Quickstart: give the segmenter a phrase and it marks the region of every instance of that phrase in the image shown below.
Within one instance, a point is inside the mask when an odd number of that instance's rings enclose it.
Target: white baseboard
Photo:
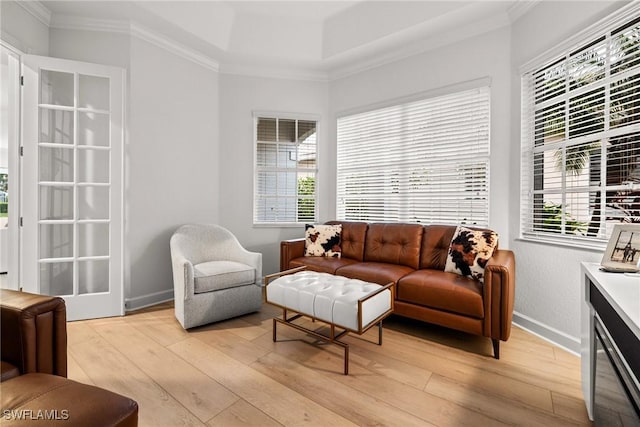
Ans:
[[[563,332],[553,328],[527,316],[514,311],[513,316],[513,324],[551,343],[560,347],[569,352],[578,356],[580,355],[580,339],[569,335]]]
[[[167,290],[153,293],[132,298],[125,298],[125,311],[127,312],[137,310],[161,303],[173,300],[174,298],[174,289],[169,289]]]

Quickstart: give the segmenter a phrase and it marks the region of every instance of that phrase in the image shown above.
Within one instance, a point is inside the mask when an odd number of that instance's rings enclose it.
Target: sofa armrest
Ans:
[[[485,308],[490,315],[486,316],[485,335],[505,341],[509,338],[513,314],[515,291],[515,255],[511,250],[501,249],[495,251],[485,268],[484,285],[484,298],[487,305]]]
[[[303,238],[281,241],[280,248],[280,271],[284,271],[290,268],[289,264],[291,260],[304,256],[305,244],[305,239]]]
[[[58,375],[63,377],[67,377],[67,344],[66,311],[65,301],[59,297],[40,295],[5,289],[1,289],[0,294],[0,321],[1,345],[0,350],[1,360],[10,363],[18,368],[21,374],[34,373],[42,373]]]

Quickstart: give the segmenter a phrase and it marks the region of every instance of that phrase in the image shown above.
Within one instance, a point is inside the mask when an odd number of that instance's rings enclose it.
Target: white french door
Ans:
[[[22,203],[22,285],[24,290],[42,294],[63,296],[67,304],[67,316],[69,320],[104,317],[124,314],[122,260],[122,195],[124,70],[119,68],[39,56],[24,55],[23,62]]]

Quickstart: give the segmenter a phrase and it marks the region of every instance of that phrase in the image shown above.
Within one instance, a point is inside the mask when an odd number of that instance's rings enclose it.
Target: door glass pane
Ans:
[[[74,154],[73,149],[63,148],[39,147],[40,155],[40,162],[39,181],[73,182],[73,170]]]
[[[99,256],[109,256],[109,224],[103,223],[98,224],[78,224],[78,254],[80,257]]]
[[[74,106],[74,75],[71,73],[60,72],[47,70],[41,70],[41,77],[40,103],[67,106]]]
[[[109,114],[92,113],[78,112],[78,145],[97,146],[109,146]]]
[[[73,224],[40,224],[40,259],[52,258],[73,257]]]
[[[73,187],[41,186],[40,189],[40,220],[73,219]]]
[[[109,110],[109,79],[107,78],[84,75],[79,75],[79,107],[84,108],[88,108],[102,110]]]
[[[109,260],[93,260],[91,261],[78,261],[78,290],[79,294],[85,294],[99,292],[109,292]]]
[[[83,186],[78,188],[78,199],[79,219],[109,219],[109,187]]]
[[[78,155],[79,159],[78,164],[78,171],[79,175],[78,182],[85,183],[109,183],[109,151],[103,150],[82,149],[78,151]]]
[[[73,132],[73,112],[69,111],[55,110],[44,108],[40,108],[40,116],[39,120],[40,132],[40,142],[45,143],[72,144],[74,143]]]
[[[49,295],[73,295],[73,262],[60,262],[58,263],[44,263],[40,264],[40,290],[42,294]]]

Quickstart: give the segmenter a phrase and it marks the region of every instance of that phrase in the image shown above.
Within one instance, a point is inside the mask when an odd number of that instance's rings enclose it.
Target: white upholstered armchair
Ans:
[[[243,248],[235,236],[229,230],[217,225],[189,224],[179,227],[171,237],[170,244],[174,284],[175,316],[185,329],[237,316],[258,310],[262,303],[262,254],[248,251]]]

